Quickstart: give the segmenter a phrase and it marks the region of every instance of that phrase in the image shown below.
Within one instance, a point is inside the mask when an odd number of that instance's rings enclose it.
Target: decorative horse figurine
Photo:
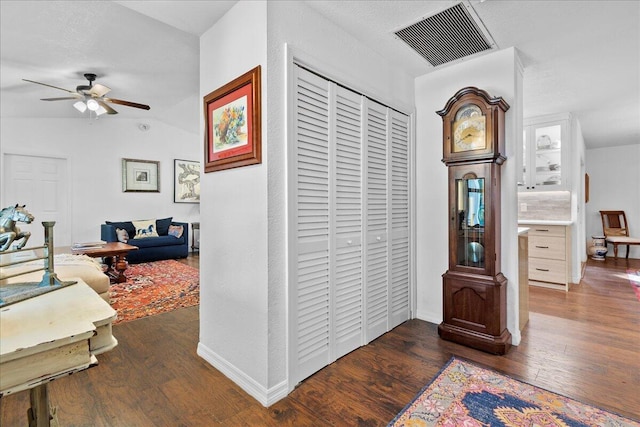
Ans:
[[[34,220],[34,216],[25,209],[26,205],[20,206],[17,203],[15,206],[5,208],[0,211],[0,252],[6,251],[14,241],[21,240],[23,241],[18,244],[17,249],[22,249],[26,244],[31,234],[29,231],[22,232],[15,224],[17,222],[23,222],[29,224]]]

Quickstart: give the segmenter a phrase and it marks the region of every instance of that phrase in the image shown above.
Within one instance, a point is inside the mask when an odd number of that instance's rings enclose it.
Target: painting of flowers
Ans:
[[[226,150],[243,145],[248,144],[248,138],[246,125],[247,97],[243,97],[213,111],[214,141],[213,148],[214,152]]]
[[[205,127],[205,153],[204,172],[206,173],[261,163],[261,68],[258,66],[239,77],[210,93],[204,97]]]

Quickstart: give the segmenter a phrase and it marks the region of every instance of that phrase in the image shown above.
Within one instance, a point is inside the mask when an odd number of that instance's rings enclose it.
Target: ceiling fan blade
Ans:
[[[107,114],[118,114],[118,112],[111,107],[105,102],[104,102],[101,100],[97,100],[98,103],[105,109]]]
[[[112,103],[141,109],[150,110],[150,107],[147,105],[117,99],[111,98],[102,98],[103,100],[104,101]]]
[[[86,93],[95,97],[102,97],[111,90],[110,88],[100,84],[94,84]]]
[[[55,86],[48,84],[34,81],[26,79],[21,79],[24,81],[33,83],[49,87],[65,91],[71,93],[76,93],[76,91],[66,89]]]
[[[47,101],[55,101],[66,100],[70,100],[81,99],[81,97],[79,96],[75,96],[71,97],[66,97],[48,98],[43,98],[40,100]]]

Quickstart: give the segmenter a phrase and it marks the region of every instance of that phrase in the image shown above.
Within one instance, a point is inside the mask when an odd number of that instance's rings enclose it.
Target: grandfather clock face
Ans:
[[[452,132],[453,136],[452,147],[452,152],[456,153],[474,150],[485,149],[487,145],[486,136],[486,117],[483,113],[480,107],[474,104],[467,104],[459,109],[455,115],[452,125]]]

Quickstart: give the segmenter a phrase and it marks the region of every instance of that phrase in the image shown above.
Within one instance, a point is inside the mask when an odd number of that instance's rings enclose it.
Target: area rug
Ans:
[[[398,427],[403,426],[459,426],[463,427],[497,426],[519,427],[526,426],[640,426],[640,423],[513,379],[494,371],[480,367],[454,357],[450,360],[433,381],[424,388],[417,396],[388,426]]]
[[[149,263],[132,264],[124,271],[128,281],[118,284],[111,284],[110,289],[110,298],[112,307],[117,311],[117,319],[114,323],[121,323],[174,310],[178,308],[194,306],[199,303],[199,270],[174,260],[163,260]]]
[[[636,270],[631,269],[627,270],[627,274],[628,278],[637,298],[639,302],[640,300],[640,270]]]

